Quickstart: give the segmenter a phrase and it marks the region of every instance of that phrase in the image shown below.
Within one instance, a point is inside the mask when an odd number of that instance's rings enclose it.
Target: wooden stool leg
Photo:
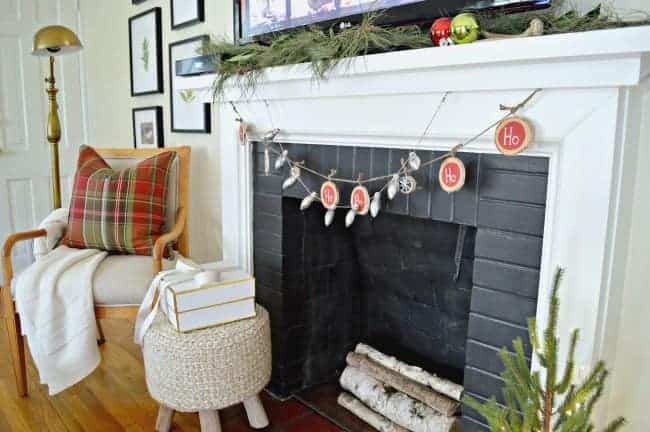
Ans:
[[[201,432],[221,432],[221,427],[220,423],[219,414],[217,410],[200,410],[199,413],[199,417],[201,429]]]
[[[156,422],[155,429],[158,432],[168,432],[171,428],[174,411],[170,408],[164,405],[160,405]]]
[[[102,327],[100,322],[99,319],[96,319],[97,335],[97,341],[98,345],[101,345],[105,343],[105,339]]]
[[[262,403],[258,394],[247,399],[243,402],[247,415],[250,426],[255,429],[260,429],[265,427],[269,425],[269,421]]]

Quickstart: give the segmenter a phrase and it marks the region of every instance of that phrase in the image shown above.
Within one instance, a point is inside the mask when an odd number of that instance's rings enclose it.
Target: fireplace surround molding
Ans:
[[[228,86],[222,100],[217,104],[221,184],[217,199],[221,202],[223,262],[253,270],[252,189],[251,144],[239,145],[236,116],[229,102],[233,102],[245,120],[255,127],[250,139],[274,127],[281,128],[277,140],[290,143],[431,150],[448,150],[503,115],[498,106],[516,104],[538,87],[543,90],[519,113],[531,120],[535,130],[535,142],[522,154],[549,158],[547,197],[537,311],[539,327],[544,328],[553,273],[559,265],[567,269],[560,298],[563,307],[558,331],[566,343],[570,329],[581,328],[581,337],[576,358],[579,378],[600,358],[613,364],[623,286],[629,261],[630,224],[634,209],[634,187],[639,166],[650,163],[639,159],[642,140],[649,137],[640,124],[650,105],[648,79],[650,68],[650,26],[509,40],[486,41],[463,46],[395,52],[354,59],[333,71],[326,80],[315,82],[308,65],[270,68],[252,94],[243,93],[235,84]],[[185,79],[181,87],[198,90],[205,101],[210,100],[212,75]],[[475,153],[497,153],[490,133],[462,150]],[[418,140],[443,95],[448,95],[426,138]]]

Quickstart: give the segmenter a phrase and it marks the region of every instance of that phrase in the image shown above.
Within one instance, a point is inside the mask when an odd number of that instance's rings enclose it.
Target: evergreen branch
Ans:
[[[556,391],[558,394],[562,394],[566,392],[570,385],[574,370],[575,364],[575,352],[578,339],[579,335],[579,330],[575,328],[572,332],[571,337],[570,346],[565,370],[563,378],[560,382],[556,387]]]

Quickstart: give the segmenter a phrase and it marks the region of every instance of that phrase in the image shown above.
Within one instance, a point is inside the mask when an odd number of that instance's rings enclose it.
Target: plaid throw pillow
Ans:
[[[151,255],[155,241],[163,232],[165,215],[168,179],[175,155],[173,152],[165,152],[142,161],[133,167],[120,171],[113,170],[95,150],[88,146],[81,146],[72,192],[66,241],[68,246],[75,248],[93,248],[121,254]]]

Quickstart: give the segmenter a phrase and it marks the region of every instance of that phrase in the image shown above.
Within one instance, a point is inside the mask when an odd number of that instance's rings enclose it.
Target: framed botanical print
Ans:
[[[171,25],[172,29],[176,29],[195,24],[204,21],[205,14],[204,11],[204,0],[170,0],[171,6]]]
[[[129,19],[129,44],[130,64],[131,96],[138,96],[163,92],[162,63],[161,9],[160,7],[156,7],[134,16]]]
[[[169,57],[170,96],[171,128],[171,132],[206,133],[211,133],[211,125],[210,104],[197,101],[197,95],[191,90],[183,89],[179,89],[178,80],[184,78],[177,75],[178,62],[184,60],[199,56],[199,51],[203,44],[208,38],[207,34],[179,41],[169,44]]]
[[[134,145],[135,148],[160,148],[164,147],[163,134],[163,118],[161,105],[148,107],[136,108],[132,110]]]

